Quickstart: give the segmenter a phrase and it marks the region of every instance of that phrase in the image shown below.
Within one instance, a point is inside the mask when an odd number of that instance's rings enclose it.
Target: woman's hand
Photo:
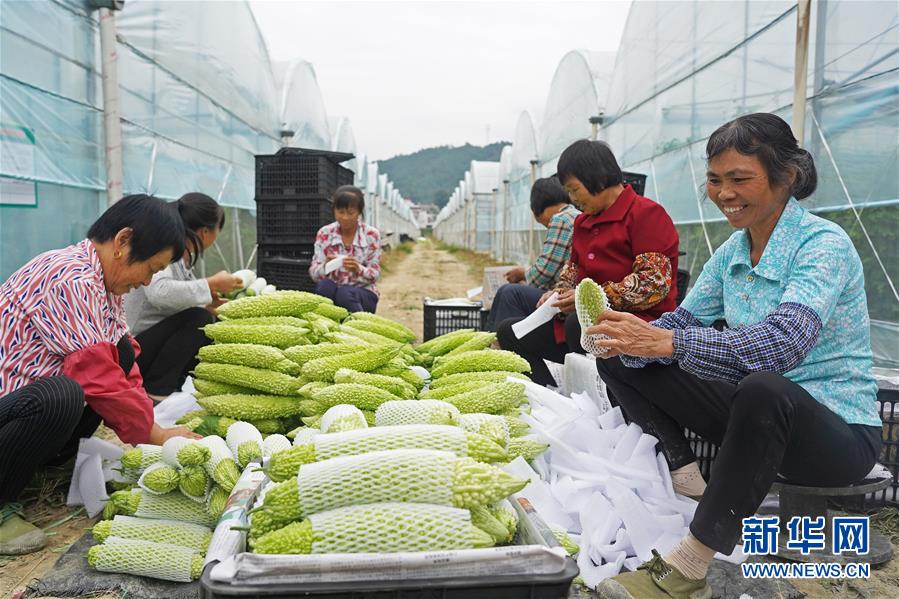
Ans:
[[[674,352],[672,331],[652,326],[631,313],[606,310],[599,315],[597,324],[587,329],[586,334],[591,335],[600,334],[607,335],[611,339],[597,339],[596,344],[601,347],[609,348],[609,352],[600,357],[606,358],[621,354],[639,357],[657,358],[664,357],[671,358]]]
[[[236,277],[227,271],[223,270],[207,278],[208,283],[211,291],[225,294],[235,290],[243,288],[243,281],[240,277]]]
[[[205,307],[212,315],[217,315],[217,308],[227,303],[229,300],[220,296],[216,294],[213,298],[212,302]]]
[[[184,427],[178,426],[179,427],[164,428],[154,423],[150,432],[149,443],[155,445],[162,445],[168,439],[174,437],[185,437],[189,439],[200,439],[203,437],[195,433]]]
[[[361,267],[358,261],[352,256],[347,255],[343,261],[343,268],[351,272],[355,272],[360,271]]]
[[[559,291],[559,296],[557,300],[552,306],[559,308],[563,314],[569,314],[575,311],[575,292],[574,288],[569,290]]]
[[[525,280],[525,271],[524,267],[519,266],[513,268],[506,272],[504,276],[508,283],[518,283]]]
[[[555,290],[548,290],[543,294],[537,302],[536,305],[538,308],[546,302],[553,293],[555,293]]]

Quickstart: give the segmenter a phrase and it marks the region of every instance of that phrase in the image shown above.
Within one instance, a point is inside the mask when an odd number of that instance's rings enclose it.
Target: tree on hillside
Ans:
[[[446,205],[453,190],[468,169],[472,160],[481,161],[498,161],[503,146],[509,143],[501,141],[485,146],[475,146],[468,144],[457,147],[445,146],[423,149],[411,154],[398,156],[385,160],[378,161],[379,172],[388,174],[389,178],[404,197],[412,199],[415,203],[422,204],[432,203],[442,207]]]

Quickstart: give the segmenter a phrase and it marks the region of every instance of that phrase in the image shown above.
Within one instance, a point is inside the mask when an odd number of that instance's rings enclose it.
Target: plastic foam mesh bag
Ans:
[[[580,341],[583,348],[588,352],[595,355],[600,355],[608,352],[607,348],[598,346],[596,342],[600,339],[609,339],[607,335],[590,335],[586,333],[587,329],[595,325],[600,314],[608,308],[607,298],[601,286],[592,280],[587,278],[578,283],[575,293],[575,304],[577,316],[581,329],[581,336]]]
[[[106,572],[125,573],[178,582],[189,582],[195,578],[191,573],[196,573],[196,559],[202,567],[202,558],[197,551],[184,547],[157,542],[109,537],[103,545],[92,548],[93,561],[92,565],[98,570]]]
[[[410,449],[373,452],[357,455],[334,458],[302,466],[297,478],[302,514],[311,514],[359,502],[369,503],[399,501],[436,504],[449,506],[453,505],[452,483],[458,457],[451,452],[420,449]]]
[[[314,536],[312,548],[313,553],[380,553],[406,551],[435,551],[472,548],[470,531],[471,523],[469,510],[419,503],[381,503],[341,508],[313,515],[309,519],[312,525]]]
[[[129,516],[117,515],[111,522],[109,536],[123,539],[144,540],[184,547],[205,553],[212,536],[212,531],[204,526],[183,521],[156,519],[137,518]]]
[[[344,431],[368,428],[368,424],[363,413],[358,407],[348,404],[338,404],[330,408],[322,415],[319,427],[322,433],[340,432]]]
[[[376,427],[345,432],[317,435],[313,441],[317,460],[323,460],[344,455],[351,455],[395,449],[433,449],[451,452],[459,456],[466,456],[468,452],[467,437],[462,429],[456,427],[437,425],[413,425],[409,426],[394,426]]]
[[[381,405],[375,413],[375,421],[377,426],[426,424],[456,425],[459,421],[460,412],[456,406],[444,401],[428,399],[410,400],[388,401]]]
[[[476,413],[460,415],[459,424],[463,429],[467,431],[481,434],[504,447],[508,442],[510,437],[509,424],[505,417],[496,415]]]
[[[181,493],[177,491],[162,495],[156,495],[143,493],[135,515],[141,518],[169,519],[183,521],[210,527],[215,526],[216,520],[206,510],[204,505],[186,497]]]

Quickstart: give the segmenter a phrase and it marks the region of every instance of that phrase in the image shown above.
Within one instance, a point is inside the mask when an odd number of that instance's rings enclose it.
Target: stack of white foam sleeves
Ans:
[[[650,558],[653,547],[664,554],[687,534],[698,502],[674,493],[667,463],[662,454],[656,454],[657,438],[643,433],[637,424],[627,424],[619,408],[612,408],[595,393],[575,393],[567,396],[532,383],[526,383],[526,390],[532,409],[530,414],[520,416],[542,441],[550,444],[550,449],[529,463],[520,458],[507,465],[507,471],[532,481],[522,492],[550,525],[565,529],[581,549],[576,557],[584,583],[592,588],[604,579],[618,574],[622,569],[633,570]],[[731,560],[743,558],[738,549]]]

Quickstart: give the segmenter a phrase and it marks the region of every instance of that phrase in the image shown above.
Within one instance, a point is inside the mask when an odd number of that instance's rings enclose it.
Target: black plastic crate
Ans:
[[[306,291],[314,291],[316,284],[309,275],[310,260],[305,260],[276,255],[266,258],[259,258],[257,271],[260,276],[265,278],[268,283],[274,285],[279,289]]]
[[[485,330],[488,311],[484,310],[480,302],[470,306],[436,305],[426,300],[423,306],[424,313],[423,330],[423,341],[454,331],[462,329],[473,329],[479,331]]]
[[[643,174],[628,172],[622,172],[624,183],[630,184],[637,195],[644,195],[646,179],[647,179],[647,175]]]
[[[305,244],[287,245],[282,244],[272,245],[259,245],[257,252],[257,266],[268,259],[277,258],[288,258],[296,260],[311,261],[314,256],[315,243],[309,243]]]
[[[298,199],[314,196],[330,197],[339,185],[353,183],[353,172],[339,164],[353,158],[353,154],[298,148],[284,148],[272,155],[256,155],[255,160],[255,194],[257,198],[293,198]],[[350,178],[346,182],[348,172]]]
[[[883,423],[882,428],[882,447],[879,462],[891,472],[893,480],[891,486],[881,491],[869,494],[865,499],[867,504],[880,505],[886,504],[899,505],[899,390],[891,389],[878,389],[878,405]]]
[[[334,217],[330,199],[320,197],[308,199],[256,199],[257,214],[257,241],[260,245],[273,244],[297,245],[314,243],[316,234],[321,227],[333,221]]]
[[[355,181],[355,175],[353,171],[347,168],[338,165],[337,170],[337,186],[339,187],[345,185],[353,185]]]
[[[686,296],[689,285],[691,279],[691,275],[689,271],[684,269],[678,269],[676,275],[676,284],[677,292],[676,305],[680,305]]]
[[[697,459],[697,464],[701,473],[706,480],[709,480],[712,463],[719,450],[718,446],[704,439],[689,429],[685,429],[685,435],[691,446]]]

